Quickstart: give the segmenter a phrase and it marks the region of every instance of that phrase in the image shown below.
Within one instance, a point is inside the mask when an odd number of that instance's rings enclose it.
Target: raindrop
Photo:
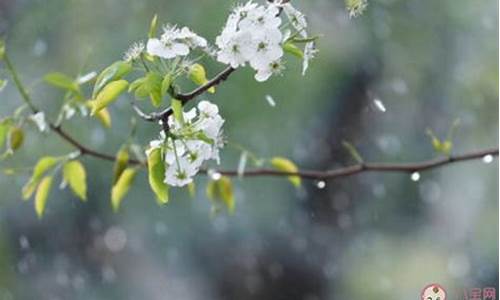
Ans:
[[[244,174],[245,168],[247,163],[247,159],[248,153],[247,151],[243,151],[240,156],[240,159],[238,164],[237,173],[239,177],[242,177]]]
[[[316,184],[317,188],[320,189],[324,189],[326,186],[326,182],[322,180],[320,182],[319,180]]]
[[[411,180],[415,182],[419,181],[420,179],[420,174],[419,172],[415,172],[411,174]]]
[[[107,248],[112,252],[120,252],[125,246],[127,242],[127,237],[126,232],[122,229],[118,227],[110,227],[106,232],[104,236],[104,242]]]
[[[20,235],[19,242],[20,246],[22,250],[26,250],[30,248],[30,244],[28,238],[26,236],[22,235],[21,237]]]
[[[485,155],[482,160],[483,160],[484,163],[488,164],[492,162],[493,162],[493,156],[489,154],[487,155]]]
[[[382,112],[386,112],[386,108],[383,103],[380,99],[377,98],[373,100],[375,106],[378,110]]]
[[[208,169],[208,174],[211,179],[215,181],[220,180],[222,176],[223,175],[215,170],[211,169],[209,171]]]
[[[275,107],[276,105],[276,103],[271,95],[266,95],[265,98],[268,103],[271,107]]]

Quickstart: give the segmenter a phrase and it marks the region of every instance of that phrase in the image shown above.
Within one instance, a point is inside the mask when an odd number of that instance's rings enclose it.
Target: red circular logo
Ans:
[[[446,300],[446,298],[447,294],[445,289],[440,285],[435,283],[428,285],[424,287],[421,293],[421,300]]]

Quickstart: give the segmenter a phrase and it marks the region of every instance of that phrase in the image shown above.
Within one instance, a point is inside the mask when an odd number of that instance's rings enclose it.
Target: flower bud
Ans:
[[[19,127],[11,127],[9,134],[8,144],[11,151],[15,151],[21,147],[24,141],[24,134],[23,130]]]
[[[188,75],[191,80],[195,83],[199,85],[203,85],[207,83],[208,81],[206,74],[205,68],[200,64],[196,63],[189,67]],[[215,93],[215,87],[210,87],[208,90],[209,93]]]

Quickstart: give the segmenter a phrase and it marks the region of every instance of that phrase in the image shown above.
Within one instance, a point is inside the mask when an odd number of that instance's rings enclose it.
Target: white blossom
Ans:
[[[161,57],[166,59],[170,59],[179,56],[185,56],[189,54],[190,50],[198,47],[202,48],[207,47],[207,41],[203,38],[199,36],[186,27],[179,29],[175,26],[168,25],[163,28],[163,33],[160,38],[150,38],[147,43],[146,47],[148,54]]]
[[[143,52],[145,48],[145,46],[143,42],[139,42],[132,44],[129,48],[125,53],[123,59],[123,60],[129,62],[138,59]]]
[[[303,62],[302,75],[306,75],[305,74],[309,66],[309,61],[314,58],[316,54],[318,51],[315,46],[315,43],[313,42],[307,42],[304,48]]]
[[[172,186],[183,186],[188,184],[192,182],[192,178],[198,171],[189,161],[187,157],[179,157],[177,161],[173,164],[167,167],[165,174],[165,182]]]
[[[272,75],[279,73],[281,64],[276,64],[283,57],[283,44],[298,35],[301,39],[308,39],[307,22],[305,15],[287,2],[277,0],[265,5],[259,5],[251,1],[235,7],[227,20],[226,24],[221,33],[216,39],[216,44],[219,49],[217,56],[218,61],[230,65],[235,68],[249,64],[256,71],[255,78],[259,81],[265,81]],[[304,49],[303,74],[307,69],[310,61],[316,53],[314,43],[306,43]],[[282,34],[280,26],[282,22],[280,10],[283,10],[291,25]]]
[[[262,6],[257,7],[253,9],[248,12],[246,17],[241,20],[239,24],[240,28],[246,28],[246,30],[259,31],[270,29],[274,29],[278,28],[281,24],[281,18],[278,16],[279,12],[279,8],[270,5],[266,7]]]
[[[179,56],[185,56],[189,54],[189,48],[186,44],[179,42],[174,41],[176,40],[168,40],[152,38],[148,40],[147,46],[147,50],[148,54],[161,57],[166,59],[170,59]]]
[[[283,64],[278,59],[277,61],[273,61],[265,65],[261,66],[261,67],[257,72],[255,75],[255,79],[260,82],[266,81],[271,75],[281,74],[282,70],[284,69]]]
[[[164,133],[160,134],[159,139],[151,141],[149,148],[146,152],[147,155],[154,149],[161,148],[166,169],[165,174],[165,183],[174,186],[182,186],[192,182],[192,177],[197,174],[203,163],[208,160],[215,160],[218,164],[219,160],[219,150],[223,147],[222,128],[224,121],[219,114],[219,110],[217,106],[207,101],[201,101],[198,105],[187,112],[183,112],[184,123],[178,122],[173,116],[169,116],[168,122],[171,136],[167,137]]]
[[[240,66],[244,66],[251,55],[253,42],[251,33],[245,31],[241,32],[242,31],[232,34],[226,34],[229,36],[223,36],[218,40],[225,40],[224,46],[219,52],[216,59],[220,62],[231,65],[231,67],[236,68]]]
[[[188,46],[192,48],[196,48],[198,47],[203,48],[207,47],[207,42],[205,38],[199,36],[193,32],[187,27],[183,27],[177,34],[177,39],[183,40]]]
[[[307,25],[307,21],[305,15],[294,7],[293,7],[289,2],[282,5],[284,11],[293,27],[300,33],[302,37],[307,37],[307,31],[306,33]]]
[[[49,127],[47,121],[46,123],[45,114],[42,112],[37,112],[37,113],[32,115],[29,117],[36,125],[40,131],[40,132],[44,132],[48,131]]]
[[[270,63],[277,60],[283,56],[283,51],[282,47],[280,43],[282,36],[281,32],[277,30],[269,30],[264,33],[260,35],[255,37],[254,42],[251,48],[252,52],[250,59],[250,64],[254,69],[258,71],[263,68],[267,68]]]

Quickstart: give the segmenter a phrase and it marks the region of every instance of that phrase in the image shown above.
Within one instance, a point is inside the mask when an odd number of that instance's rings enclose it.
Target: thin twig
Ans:
[[[498,156],[499,148],[493,148],[469,152],[458,155],[454,155],[447,157],[416,162],[406,163],[365,163],[353,165],[325,171],[309,170],[301,170],[297,172],[286,172],[268,168],[262,168],[245,171],[243,175],[247,177],[266,176],[298,176],[305,179],[323,180],[349,176],[361,173],[370,172],[378,172],[407,173],[421,172],[451,164],[470,160],[483,159],[486,155]],[[238,172],[233,170],[219,170],[218,172],[227,176],[238,176]]]
[[[212,87],[216,86],[227,79],[236,69],[229,66],[219,73],[213,78],[205,84],[200,86],[188,93],[178,93],[172,96],[176,99],[182,101],[183,104],[185,104],[191,100],[202,94]],[[171,107],[169,107],[164,110],[159,112],[155,112],[148,114],[144,112],[133,102],[132,107],[139,117],[146,121],[153,122],[157,122],[161,120],[167,119],[173,112]]]

